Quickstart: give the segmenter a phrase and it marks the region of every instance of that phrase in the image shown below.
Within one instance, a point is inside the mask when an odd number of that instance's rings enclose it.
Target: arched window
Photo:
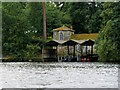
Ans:
[[[60,38],[58,39],[63,40],[63,34],[64,33],[60,32]]]

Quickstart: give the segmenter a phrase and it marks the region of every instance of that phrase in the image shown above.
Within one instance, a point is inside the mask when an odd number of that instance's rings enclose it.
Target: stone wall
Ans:
[[[59,41],[60,34],[62,31],[63,35],[63,40],[65,41],[69,40],[71,35],[75,33],[74,32],[67,30],[69,31],[62,30],[60,31],[53,31],[53,38],[54,40],[58,40]]]
[[[55,40],[59,40],[59,32],[58,31],[54,31],[53,34],[53,39]]]
[[[63,31],[64,35],[64,39],[65,41],[69,40],[71,35],[71,31]]]

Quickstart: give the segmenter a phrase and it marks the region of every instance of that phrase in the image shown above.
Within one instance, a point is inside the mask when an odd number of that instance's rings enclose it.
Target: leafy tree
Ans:
[[[120,22],[120,16],[119,12],[120,8],[120,3],[112,3],[108,2],[110,3],[104,3],[103,7],[104,7],[105,10],[102,12],[101,16],[102,16],[104,20],[102,24],[102,29],[99,33],[99,35],[96,41],[98,45],[97,48],[98,54],[101,61],[119,61],[120,59],[120,46],[119,48],[120,44],[120,35],[119,31],[120,27],[119,28]]]
[[[3,16],[2,21],[4,22],[2,24],[3,28],[3,32],[2,30],[3,38],[2,37],[3,44],[2,42],[3,46],[3,53],[4,55],[8,55],[12,57],[10,58],[22,60],[24,59],[27,59],[28,57],[27,53],[32,51],[30,51],[31,50],[27,48],[30,48],[26,46],[33,44],[31,42],[32,38],[31,33],[30,33],[32,29],[32,28],[28,22],[27,18],[24,15],[24,11],[21,3],[15,3],[9,2],[11,3],[3,3],[2,12],[3,10]],[[32,49],[33,53],[34,51]],[[36,47],[38,47],[37,45]]]
[[[32,24],[30,25],[34,27],[37,33],[37,36],[41,36],[43,33],[43,14],[42,3],[40,2],[29,2],[26,7],[26,11],[25,9],[27,17],[27,18],[29,21],[29,23]]]
[[[86,28],[88,31],[88,33],[98,33],[100,31],[101,27],[101,25],[102,21],[103,21],[101,16],[100,15],[103,9],[102,5],[103,3],[96,2],[92,2],[89,6],[89,8],[88,21],[87,19],[88,24],[86,24]],[[92,4],[92,5],[91,6],[91,4]]]
[[[70,14],[72,18],[72,21],[73,29],[77,31],[74,32],[79,33],[87,33],[87,30],[85,29],[86,17],[87,13],[86,15],[88,8],[87,10],[88,6],[87,8],[87,3],[85,2],[76,2],[78,3],[75,2],[73,3],[71,3],[71,7]]]
[[[42,36],[43,34],[43,14],[42,3],[41,2],[37,3],[39,2],[30,2],[29,4],[28,2],[27,9],[29,10],[27,10],[29,14],[28,17],[29,20],[31,24],[35,29],[36,27],[37,32],[37,36]],[[62,25],[61,22],[62,19],[61,12],[59,12],[59,7],[55,7],[54,4],[50,3],[45,3],[46,9],[46,21],[47,31],[47,35],[50,36],[52,35],[52,29],[56,28]]]
[[[3,28],[3,39],[2,37],[3,45],[3,55],[8,55],[12,57],[10,58],[18,59],[22,60],[30,58],[33,56],[36,56],[40,54],[41,48],[41,44],[45,42],[42,40],[43,30],[43,15],[42,3],[22,3],[24,2],[16,3],[9,2],[9,3],[4,2],[2,7],[3,15],[2,21],[4,22],[2,24]],[[47,19],[47,34],[49,35],[48,38],[50,38],[52,34],[52,29],[55,28],[56,28],[62,25],[61,23],[62,15],[61,17],[61,12],[59,11],[59,7],[53,7],[55,6],[51,3],[46,3],[46,9],[47,15],[46,13]]]
[[[74,29],[75,30],[77,31],[74,33],[98,33],[98,32],[100,29],[100,27],[102,20],[100,16],[101,13],[103,8],[102,7],[102,3],[94,2],[78,2],[80,3],[76,2],[78,3],[68,2],[64,2],[60,10],[64,13],[62,14],[65,15],[65,19],[62,20],[66,20],[62,22],[63,24],[63,22],[68,23],[69,26],[72,25]],[[96,21],[97,19],[97,23]],[[63,17],[64,19],[64,16]]]
[[[70,16],[71,14],[70,15],[71,5],[73,3],[68,2],[65,2],[61,3],[59,7],[60,7],[61,17],[62,15],[62,20],[61,20],[63,25],[70,27],[72,24],[72,17]]]
[[[60,10],[59,12],[59,7],[56,6],[55,8],[54,4],[49,3],[45,3],[46,7],[46,18],[47,30],[47,34],[49,37],[52,36],[52,30],[61,26],[62,24],[62,22],[61,22],[63,18],[62,18]]]

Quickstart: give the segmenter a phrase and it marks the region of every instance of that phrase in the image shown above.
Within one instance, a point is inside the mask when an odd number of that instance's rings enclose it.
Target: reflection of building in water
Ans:
[[[68,50],[68,47],[66,46],[62,46],[63,42],[64,43],[70,40],[71,40],[79,44],[75,45],[76,50],[75,51],[76,55],[77,53],[81,53],[82,51],[83,55],[85,55],[87,51],[87,54],[90,54],[91,52],[92,47],[93,48],[93,52],[91,53],[95,54],[96,54],[95,45],[93,45],[93,47],[88,45],[84,43],[85,42],[90,41],[90,40],[94,42],[94,40],[97,36],[98,34],[97,33],[89,34],[74,34],[75,30],[74,30],[71,28],[65,27],[67,26],[63,26],[56,29],[53,29],[53,40],[61,44],[61,45],[59,45],[58,44],[58,49],[57,50],[58,54],[64,55],[67,54]],[[69,55],[73,53],[74,47],[73,46],[69,46]],[[82,46],[83,43],[85,44],[83,45]]]

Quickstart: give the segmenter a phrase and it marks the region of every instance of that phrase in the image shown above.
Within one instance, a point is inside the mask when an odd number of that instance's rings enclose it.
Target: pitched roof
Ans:
[[[72,40],[69,40],[61,44],[64,45],[69,45],[70,46],[78,44],[76,41]]]
[[[54,31],[65,30],[76,31],[65,26],[61,26],[63,27],[60,27],[52,30]]]
[[[94,33],[90,34],[75,34],[71,35],[70,39],[77,40],[88,40],[89,39],[94,40],[98,35],[98,33]]]
[[[67,41],[65,40],[54,40],[53,38],[53,41],[60,43],[58,44],[62,44]]]
[[[50,41],[44,44],[47,46],[58,46],[59,43],[53,40]]]

